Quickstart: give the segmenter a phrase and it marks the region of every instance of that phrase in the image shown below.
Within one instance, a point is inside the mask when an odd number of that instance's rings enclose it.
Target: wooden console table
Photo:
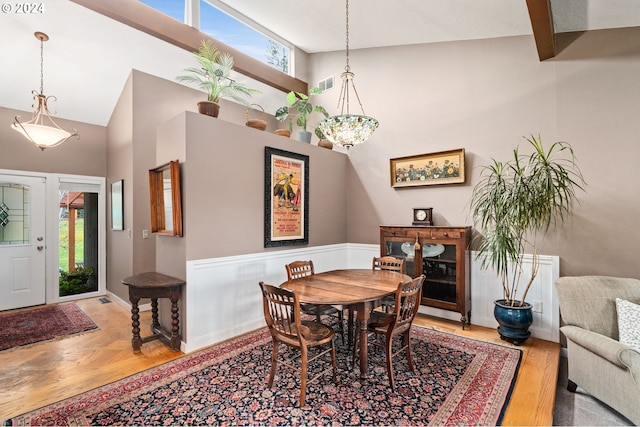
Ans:
[[[155,272],[145,272],[122,279],[123,284],[129,287],[129,296],[132,306],[131,310],[132,316],[132,344],[134,352],[140,352],[142,344],[156,339],[160,339],[168,343],[172,351],[179,351],[181,339],[179,332],[179,313],[178,302],[180,298],[182,286],[187,283],[183,280]],[[152,306],[152,335],[144,338],[140,336],[139,309],[138,305],[141,298],[150,298]],[[171,308],[172,328],[170,333],[162,328],[158,320],[158,298],[169,298],[171,302]]]

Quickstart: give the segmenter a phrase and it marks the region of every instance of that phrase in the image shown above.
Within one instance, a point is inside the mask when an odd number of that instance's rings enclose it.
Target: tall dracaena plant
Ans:
[[[584,190],[585,181],[575,161],[575,156],[571,145],[565,142],[556,142],[546,151],[540,138],[532,136],[526,139],[533,150],[531,154],[521,154],[517,148],[513,150],[513,159],[503,162],[492,159],[492,163],[482,168],[479,182],[474,186],[471,202],[473,222],[480,227],[482,235],[477,254],[482,269],[493,269],[502,281],[504,301],[510,306],[524,305],[527,294],[538,272],[539,260],[536,241],[538,234],[548,231],[551,226],[561,225],[572,212],[577,190]],[[531,275],[524,286],[523,293],[519,295],[519,287],[523,269],[524,254],[529,251],[532,255]]]

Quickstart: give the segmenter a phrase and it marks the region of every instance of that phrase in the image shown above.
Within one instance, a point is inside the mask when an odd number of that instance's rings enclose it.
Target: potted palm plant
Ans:
[[[190,84],[202,89],[208,94],[207,101],[202,101],[198,103],[199,112],[214,117],[218,117],[220,99],[231,99],[243,105],[248,105],[247,98],[251,98],[254,93],[260,93],[257,89],[249,88],[229,77],[234,65],[233,56],[227,52],[220,52],[214,44],[207,40],[203,40],[198,51],[194,53],[200,67],[192,67],[182,70],[186,73],[175,78],[180,82]]]
[[[313,106],[309,100],[310,96],[321,93],[323,89],[317,88],[311,88],[308,95],[298,92],[291,91],[287,95],[287,101],[288,105],[281,107],[276,111],[275,116],[279,121],[283,121],[289,118],[289,124],[288,126],[290,134],[292,132],[294,112],[297,114],[296,123],[302,130],[298,134],[299,139],[304,142],[310,143],[311,137],[311,133],[307,129],[308,118],[311,113],[316,112],[322,113],[326,119],[329,115],[325,108],[321,106]]]
[[[531,154],[522,154],[516,146],[511,160],[504,162],[493,159],[491,164],[482,167],[479,182],[474,186],[471,201],[471,207],[474,224],[478,226],[481,234],[476,256],[482,269],[493,269],[502,281],[503,298],[494,302],[494,315],[499,324],[498,331],[502,339],[519,345],[530,336],[529,328],[533,320],[530,303],[525,302],[528,292],[538,272],[539,258],[536,244],[538,235],[549,230],[550,226],[561,225],[572,212],[577,190],[584,190],[584,179],[576,163],[572,146],[565,142],[554,142],[547,151],[540,138],[531,137],[527,139]],[[532,255],[531,275],[521,281],[524,272],[523,263],[526,252]]]

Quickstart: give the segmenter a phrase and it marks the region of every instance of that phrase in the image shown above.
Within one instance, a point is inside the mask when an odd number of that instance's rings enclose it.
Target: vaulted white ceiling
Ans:
[[[28,14],[11,12],[0,15],[0,45],[4,63],[0,70],[0,106],[31,112],[31,91],[40,89],[40,44],[33,34],[41,30],[51,37],[44,47],[44,91],[46,95],[56,95],[58,100],[49,104],[55,116],[98,125],[106,125],[128,75],[133,68],[171,80],[192,60],[190,53],[76,4],[68,0],[50,0],[43,3],[46,9],[43,13]],[[499,37],[533,34],[525,0],[361,0],[350,0],[350,49]],[[217,0],[309,53],[339,50],[345,49],[345,6],[343,1],[306,2],[297,0]],[[608,28],[640,26],[640,5],[637,0],[551,0],[555,33]],[[266,98],[274,91],[264,85],[251,84],[264,90]],[[271,111],[269,100],[256,101]]]

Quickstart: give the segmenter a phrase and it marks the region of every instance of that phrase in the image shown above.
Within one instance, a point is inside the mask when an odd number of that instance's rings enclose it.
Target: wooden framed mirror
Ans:
[[[182,236],[182,216],[179,161],[175,160],[149,170],[150,200],[151,222],[151,231],[160,235],[178,236]]]

